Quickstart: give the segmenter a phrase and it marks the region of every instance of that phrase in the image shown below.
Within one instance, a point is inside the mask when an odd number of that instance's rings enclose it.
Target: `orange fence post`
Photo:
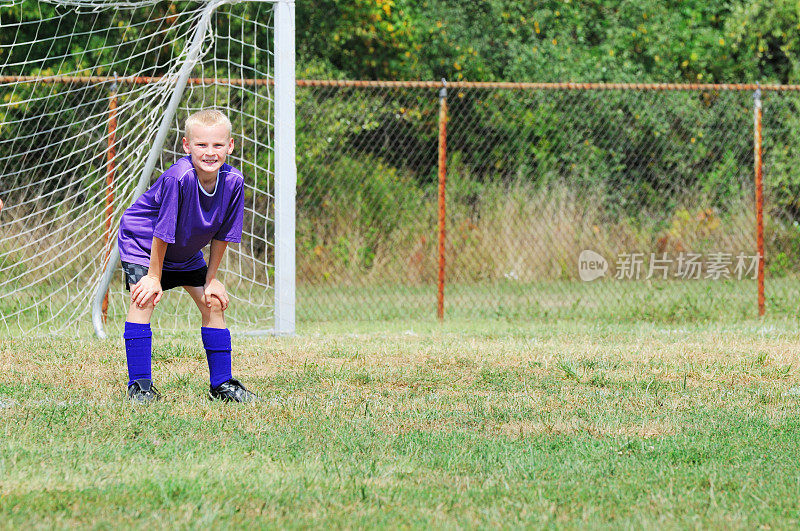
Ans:
[[[111,247],[110,243],[113,212],[114,188],[115,162],[116,153],[115,138],[117,123],[117,81],[115,80],[111,88],[111,97],[109,103],[108,126],[108,145],[106,155],[106,180],[105,203],[105,222],[104,245],[106,251],[103,263],[105,267],[110,255]],[[107,319],[108,299],[108,292],[107,290],[102,305],[102,318],[104,325]]]
[[[758,259],[757,286],[758,292],[758,313],[760,317],[765,315],[764,270],[764,248],[763,225],[763,185],[762,162],[762,110],[761,91],[760,88],[755,91],[754,98],[754,152],[756,219],[756,232]]]
[[[444,296],[445,274],[446,210],[445,196],[446,172],[446,160],[447,106],[447,82],[443,77],[439,97],[440,106],[439,119],[438,170],[438,224],[439,228],[438,251],[438,281],[437,304],[437,316],[441,322],[444,318]]]

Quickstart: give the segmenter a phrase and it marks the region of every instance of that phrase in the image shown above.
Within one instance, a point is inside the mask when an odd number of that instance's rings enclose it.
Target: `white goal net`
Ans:
[[[89,334],[92,329],[92,303],[97,300],[94,326],[98,333],[120,334],[129,302],[115,248],[119,217],[138,195],[181,156],[182,123],[188,114],[203,108],[219,108],[232,120],[235,151],[228,161],[245,174],[245,219],[242,243],[229,246],[219,274],[232,300],[225,318],[233,331],[269,330],[275,327],[275,145],[276,137],[275,22],[277,10],[292,5],[286,1],[184,2],[74,0],[0,0],[0,199],[4,204],[0,217],[0,334]],[[190,298],[179,288],[167,293],[153,315],[154,329],[198,328],[200,316]],[[107,268],[108,297],[102,281]]]

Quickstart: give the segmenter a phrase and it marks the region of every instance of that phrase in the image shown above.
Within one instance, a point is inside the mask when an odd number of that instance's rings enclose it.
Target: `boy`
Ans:
[[[129,379],[127,395],[132,402],[148,404],[162,397],[152,383],[151,364],[152,335],[149,324],[153,310],[167,290],[180,286],[187,290],[200,311],[202,320],[201,335],[210,371],[210,399],[248,403],[257,397],[231,375],[231,337],[223,319],[230,300],[225,289],[216,276],[228,242],[241,242],[244,204],[243,175],[224,161],[234,151],[234,142],[231,136],[231,123],[224,114],[215,110],[204,110],[187,117],[184,128],[183,147],[187,155],[171,166],[122,216],[118,238],[121,260],[131,298],[124,334]],[[211,242],[208,266],[204,261],[201,249]]]

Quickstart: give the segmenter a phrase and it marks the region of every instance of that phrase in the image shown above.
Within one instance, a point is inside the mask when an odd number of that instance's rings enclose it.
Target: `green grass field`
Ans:
[[[124,351],[120,340],[23,338],[0,340],[0,518],[3,527],[274,527],[607,527],[684,528],[688,527],[785,528],[800,524],[800,398],[792,390],[800,381],[800,322],[793,318],[714,323],[659,323],[570,320],[496,320],[402,321],[303,327],[295,338],[234,338],[234,372],[265,399],[255,405],[225,405],[206,401],[207,367],[196,333],[161,335],[154,342],[154,374],[166,400],[150,408],[136,408],[122,400],[125,378]]]
[[[677,325],[683,323],[734,323],[757,318],[756,282],[752,280],[630,281],[600,281],[588,283],[567,280],[557,281],[523,282],[502,280],[468,284],[450,283],[445,290],[445,319],[449,322],[531,322],[578,321],[635,323],[642,321]],[[346,332],[400,328],[408,320],[436,323],[437,288],[435,284],[395,284],[320,286],[300,284],[297,291],[297,320],[301,328]],[[93,337],[90,303],[92,291],[76,302],[49,285],[38,284],[0,300],[0,339],[28,335],[47,336],[51,331],[74,337]],[[247,289],[233,285],[229,289],[233,298],[226,316],[234,333],[270,329],[274,291]],[[154,315],[154,328],[168,331],[197,329],[199,315],[191,300],[180,290],[166,293]],[[800,319],[800,279],[794,277],[770,278],[766,281],[766,304],[768,317]],[[130,296],[117,285],[113,291],[105,329],[110,336],[121,336]]]

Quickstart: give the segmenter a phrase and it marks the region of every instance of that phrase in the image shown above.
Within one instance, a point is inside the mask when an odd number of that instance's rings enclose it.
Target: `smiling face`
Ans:
[[[209,126],[195,123],[189,127],[183,140],[184,151],[191,156],[191,161],[200,179],[206,181],[215,179],[218,171],[225,161],[227,156],[233,152],[234,142],[226,125],[221,123]]]

